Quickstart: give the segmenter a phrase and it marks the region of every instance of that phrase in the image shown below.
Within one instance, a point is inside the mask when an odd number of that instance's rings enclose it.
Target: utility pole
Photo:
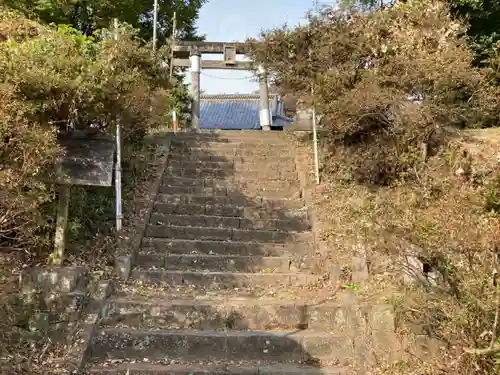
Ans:
[[[156,50],[157,34],[157,28],[158,8],[158,0],[154,0],[153,19],[153,54]]]
[[[172,23],[172,29],[171,44],[171,48],[170,67],[170,81],[171,79],[172,81],[174,64],[173,65],[174,59],[174,55],[173,46],[175,45],[176,37],[176,26],[177,28],[176,12],[174,11]]]
[[[316,109],[314,98],[314,83],[311,88],[312,106],[312,118],[313,136],[313,140],[314,162],[314,168],[315,174],[316,184],[320,184],[319,164],[318,147],[317,124]]]

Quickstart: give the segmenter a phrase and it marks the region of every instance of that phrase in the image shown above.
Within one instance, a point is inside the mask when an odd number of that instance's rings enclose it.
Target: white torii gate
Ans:
[[[245,54],[246,50],[245,45],[241,43],[207,42],[196,42],[178,41],[173,47],[173,51],[171,64],[174,66],[190,68],[191,76],[192,114],[191,121],[193,129],[200,129],[200,77],[201,69],[251,70],[256,71],[253,62],[249,61],[236,61],[236,54]],[[272,119],[269,104],[267,73],[263,67],[259,66],[257,70],[259,78],[260,104],[259,113],[261,128],[264,130],[271,130]],[[224,54],[224,60],[201,60],[201,54]]]

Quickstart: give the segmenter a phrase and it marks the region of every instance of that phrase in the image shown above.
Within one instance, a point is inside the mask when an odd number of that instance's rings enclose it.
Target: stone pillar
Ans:
[[[260,88],[260,108],[259,112],[260,116],[260,124],[262,129],[267,131],[271,130],[271,115],[269,107],[269,100],[267,80],[267,74],[263,66],[261,64],[258,69]]]
[[[200,129],[200,83],[201,61],[201,54],[197,51],[192,51],[190,58],[191,82],[191,94],[192,98],[191,119],[192,129]]]

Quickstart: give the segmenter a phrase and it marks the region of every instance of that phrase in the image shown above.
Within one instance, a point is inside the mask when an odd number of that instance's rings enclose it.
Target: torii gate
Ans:
[[[236,54],[245,54],[247,49],[245,44],[241,43],[177,41],[173,46],[172,62],[173,66],[190,68],[191,76],[192,114],[192,126],[195,130],[200,128],[200,77],[201,69],[251,70],[255,70],[254,65],[252,61],[236,61]],[[269,107],[269,100],[267,78],[267,73],[263,67],[259,66],[257,70],[259,78],[260,96],[260,123],[263,130],[271,130],[271,113]],[[201,54],[224,54],[224,60],[201,60]]]

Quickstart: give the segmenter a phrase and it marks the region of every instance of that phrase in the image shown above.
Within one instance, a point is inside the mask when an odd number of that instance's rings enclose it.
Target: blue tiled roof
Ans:
[[[259,95],[239,95],[202,95],[200,103],[200,127],[206,129],[244,129],[249,130],[254,129],[258,130],[261,129],[259,117]],[[288,126],[292,121],[279,112],[281,112],[277,95],[270,95],[270,107],[273,119],[273,126]]]

